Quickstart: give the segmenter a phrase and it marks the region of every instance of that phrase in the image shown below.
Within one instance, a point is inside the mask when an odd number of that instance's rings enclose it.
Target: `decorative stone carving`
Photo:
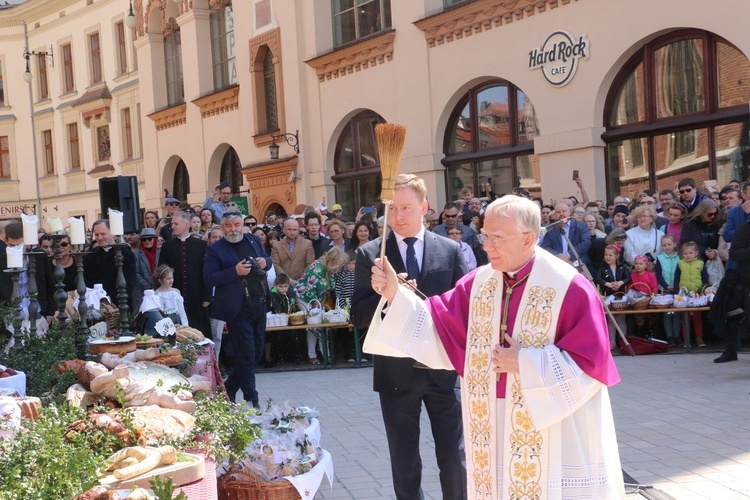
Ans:
[[[181,125],[186,123],[186,104],[185,103],[146,115],[155,122],[157,131],[159,131]]]
[[[447,43],[516,21],[565,5],[579,0],[478,0],[414,22],[415,26],[424,32],[427,41],[430,48]]]
[[[315,69],[320,82],[336,78],[392,60],[393,54],[393,44],[396,34],[395,30],[391,29],[378,36],[365,40],[306,61],[308,65]]]
[[[201,112],[201,116],[204,118],[224,113],[230,111],[238,109],[239,84],[225,90],[218,92],[193,100],[192,103],[199,107]]]

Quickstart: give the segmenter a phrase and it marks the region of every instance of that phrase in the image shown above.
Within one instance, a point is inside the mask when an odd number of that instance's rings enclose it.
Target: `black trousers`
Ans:
[[[227,346],[233,357],[234,364],[225,383],[225,387],[231,401],[235,402],[237,390],[242,389],[246,401],[251,401],[256,407],[258,403],[258,395],[255,382],[255,364],[261,360],[264,353],[265,329],[266,324],[265,303],[265,297],[260,296],[244,299],[240,314],[232,321],[227,323],[229,345]]]
[[[462,453],[459,449],[462,437],[461,404],[457,399],[453,388],[441,388],[436,385],[426,369],[415,369],[408,389],[403,391],[379,393],[382,411],[389,448],[394,488],[398,500],[412,500],[424,498],[421,487],[422,463],[419,451],[420,429],[420,417],[423,401],[427,410],[435,443],[435,450],[443,498],[459,500],[465,498],[466,480],[466,471],[462,461]]]

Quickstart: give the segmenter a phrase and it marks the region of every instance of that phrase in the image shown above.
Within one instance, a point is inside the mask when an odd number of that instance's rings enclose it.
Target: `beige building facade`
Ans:
[[[373,126],[384,121],[405,124],[408,133],[400,170],[424,177],[432,206],[439,208],[467,187],[500,195],[520,186],[547,202],[578,192],[571,173],[577,170],[591,199],[636,194],[645,188],[670,189],[685,175],[707,184],[748,178],[750,75],[750,41],[742,35],[750,4],[728,0],[710,2],[675,0],[409,0],[306,1],[262,0],[133,0],[134,30],[125,30],[126,71],[121,73],[117,23],[126,19],[128,0],[33,0],[0,12],[0,63],[5,101],[0,108],[0,153],[8,157],[0,187],[2,205],[42,202],[42,207],[55,207],[63,215],[98,215],[97,176],[138,175],[141,209],[161,208],[166,191],[193,205],[201,205],[217,183],[226,180],[255,216],[292,213],[299,204],[341,203],[347,216],[378,200],[380,181]],[[47,100],[38,97],[38,60],[32,57],[32,99],[23,78],[23,49],[44,50],[53,45],[55,66],[47,71],[50,90]],[[76,85],[74,96],[65,91],[62,45],[72,43]],[[69,123],[78,122],[82,172],[69,168]],[[99,32],[102,57],[102,82],[91,82],[91,34]],[[50,129],[56,162],[53,174],[45,164]],[[109,133],[109,161],[103,153],[105,126]],[[269,145],[279,144],[279,159],[271,159]],[[131,152],[123,131],[132,131]],[[130,109],[130,125],[126,127],[124,109]]]
[[[107,1],[68,0],[50,1],[33,0],[0,10],[0,187],[0,218],[17,217],[19,212],[38,213],[45,217],[84,216],[89,224],[100,216],[99,178],[118,175],[137,176],[142,187],[145,181],[141,127],[137,63],[133,46],[134,32],[125,23],[126,7],[121,2]]]

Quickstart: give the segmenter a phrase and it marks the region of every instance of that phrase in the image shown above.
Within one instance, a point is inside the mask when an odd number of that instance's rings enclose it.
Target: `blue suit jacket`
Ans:
[[[233,321],[239,314],[245,293],[241,278],[237,274],[235,267],[245,256],[239,256],[229,242],[223,238],[208,246],[205,251],[203,277],[205,286],[215,287],[214,297],[211,312],[212,318],[228,322]],[[271,259],[265,251],[258,237],[253,235],[245,234],[245,239],[250,241],[256,258],[263,257],[266,261],[266,271],[272,264]]]
[[[588,260],[587,253],[591,244],[591,238],[587,227],[585,223],[572,220],[569,227],[568,238],[578,253],[580,258],[588,265]],[[541,247],[548,251],[554,255],[558,255],[562,253],[563,248],[562,243],[563,239],[561,230],[552,230],[545,235],[542,242]],[[569,247],[567,254],[570,256],[571,261],[575,260],[575,256]]]

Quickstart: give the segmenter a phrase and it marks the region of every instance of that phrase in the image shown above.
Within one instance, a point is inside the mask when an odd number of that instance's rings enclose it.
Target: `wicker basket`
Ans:
[[[624,294],[622,292],[618,292],[613,295],[614,299],[610,302],[609,307],[612,310],[624,310],[628,308],[628,302],[625,298]]]
[[[309,305],[311,306],[308,310],[306,318],[307,324],[315,325],[316,324],[321,324],[323,320],[323,307],[317,299],[313,299]],[[316,313],[312,313],[313,309],[317,309],[319,311]]]
[[[301,498],[294,486],[287,480],[268,481],[263,481],[252,473],[236,470],[238,471],[231,471],[219,478],[217,482],[218,492],[218,496],[220,500],[297,500]]]
[[[644,310],[649,308],[650,299],[647,297],[631,304],[630,307],[633,310]]]
[[[304,315],[289,315],[289,324],[292,325],[297,326],[306,324],[306,316]]]
[[[118,329],[120,324],[120,314],[119,309],[107,301],[102,300],[100,304],[100,312],[101,316],[105,319],[107,326],[108,330],[113,329]]]
[[[289,325],[289,314],[272,314],[268,315],[267,320],[266,327],[281,327]]]

